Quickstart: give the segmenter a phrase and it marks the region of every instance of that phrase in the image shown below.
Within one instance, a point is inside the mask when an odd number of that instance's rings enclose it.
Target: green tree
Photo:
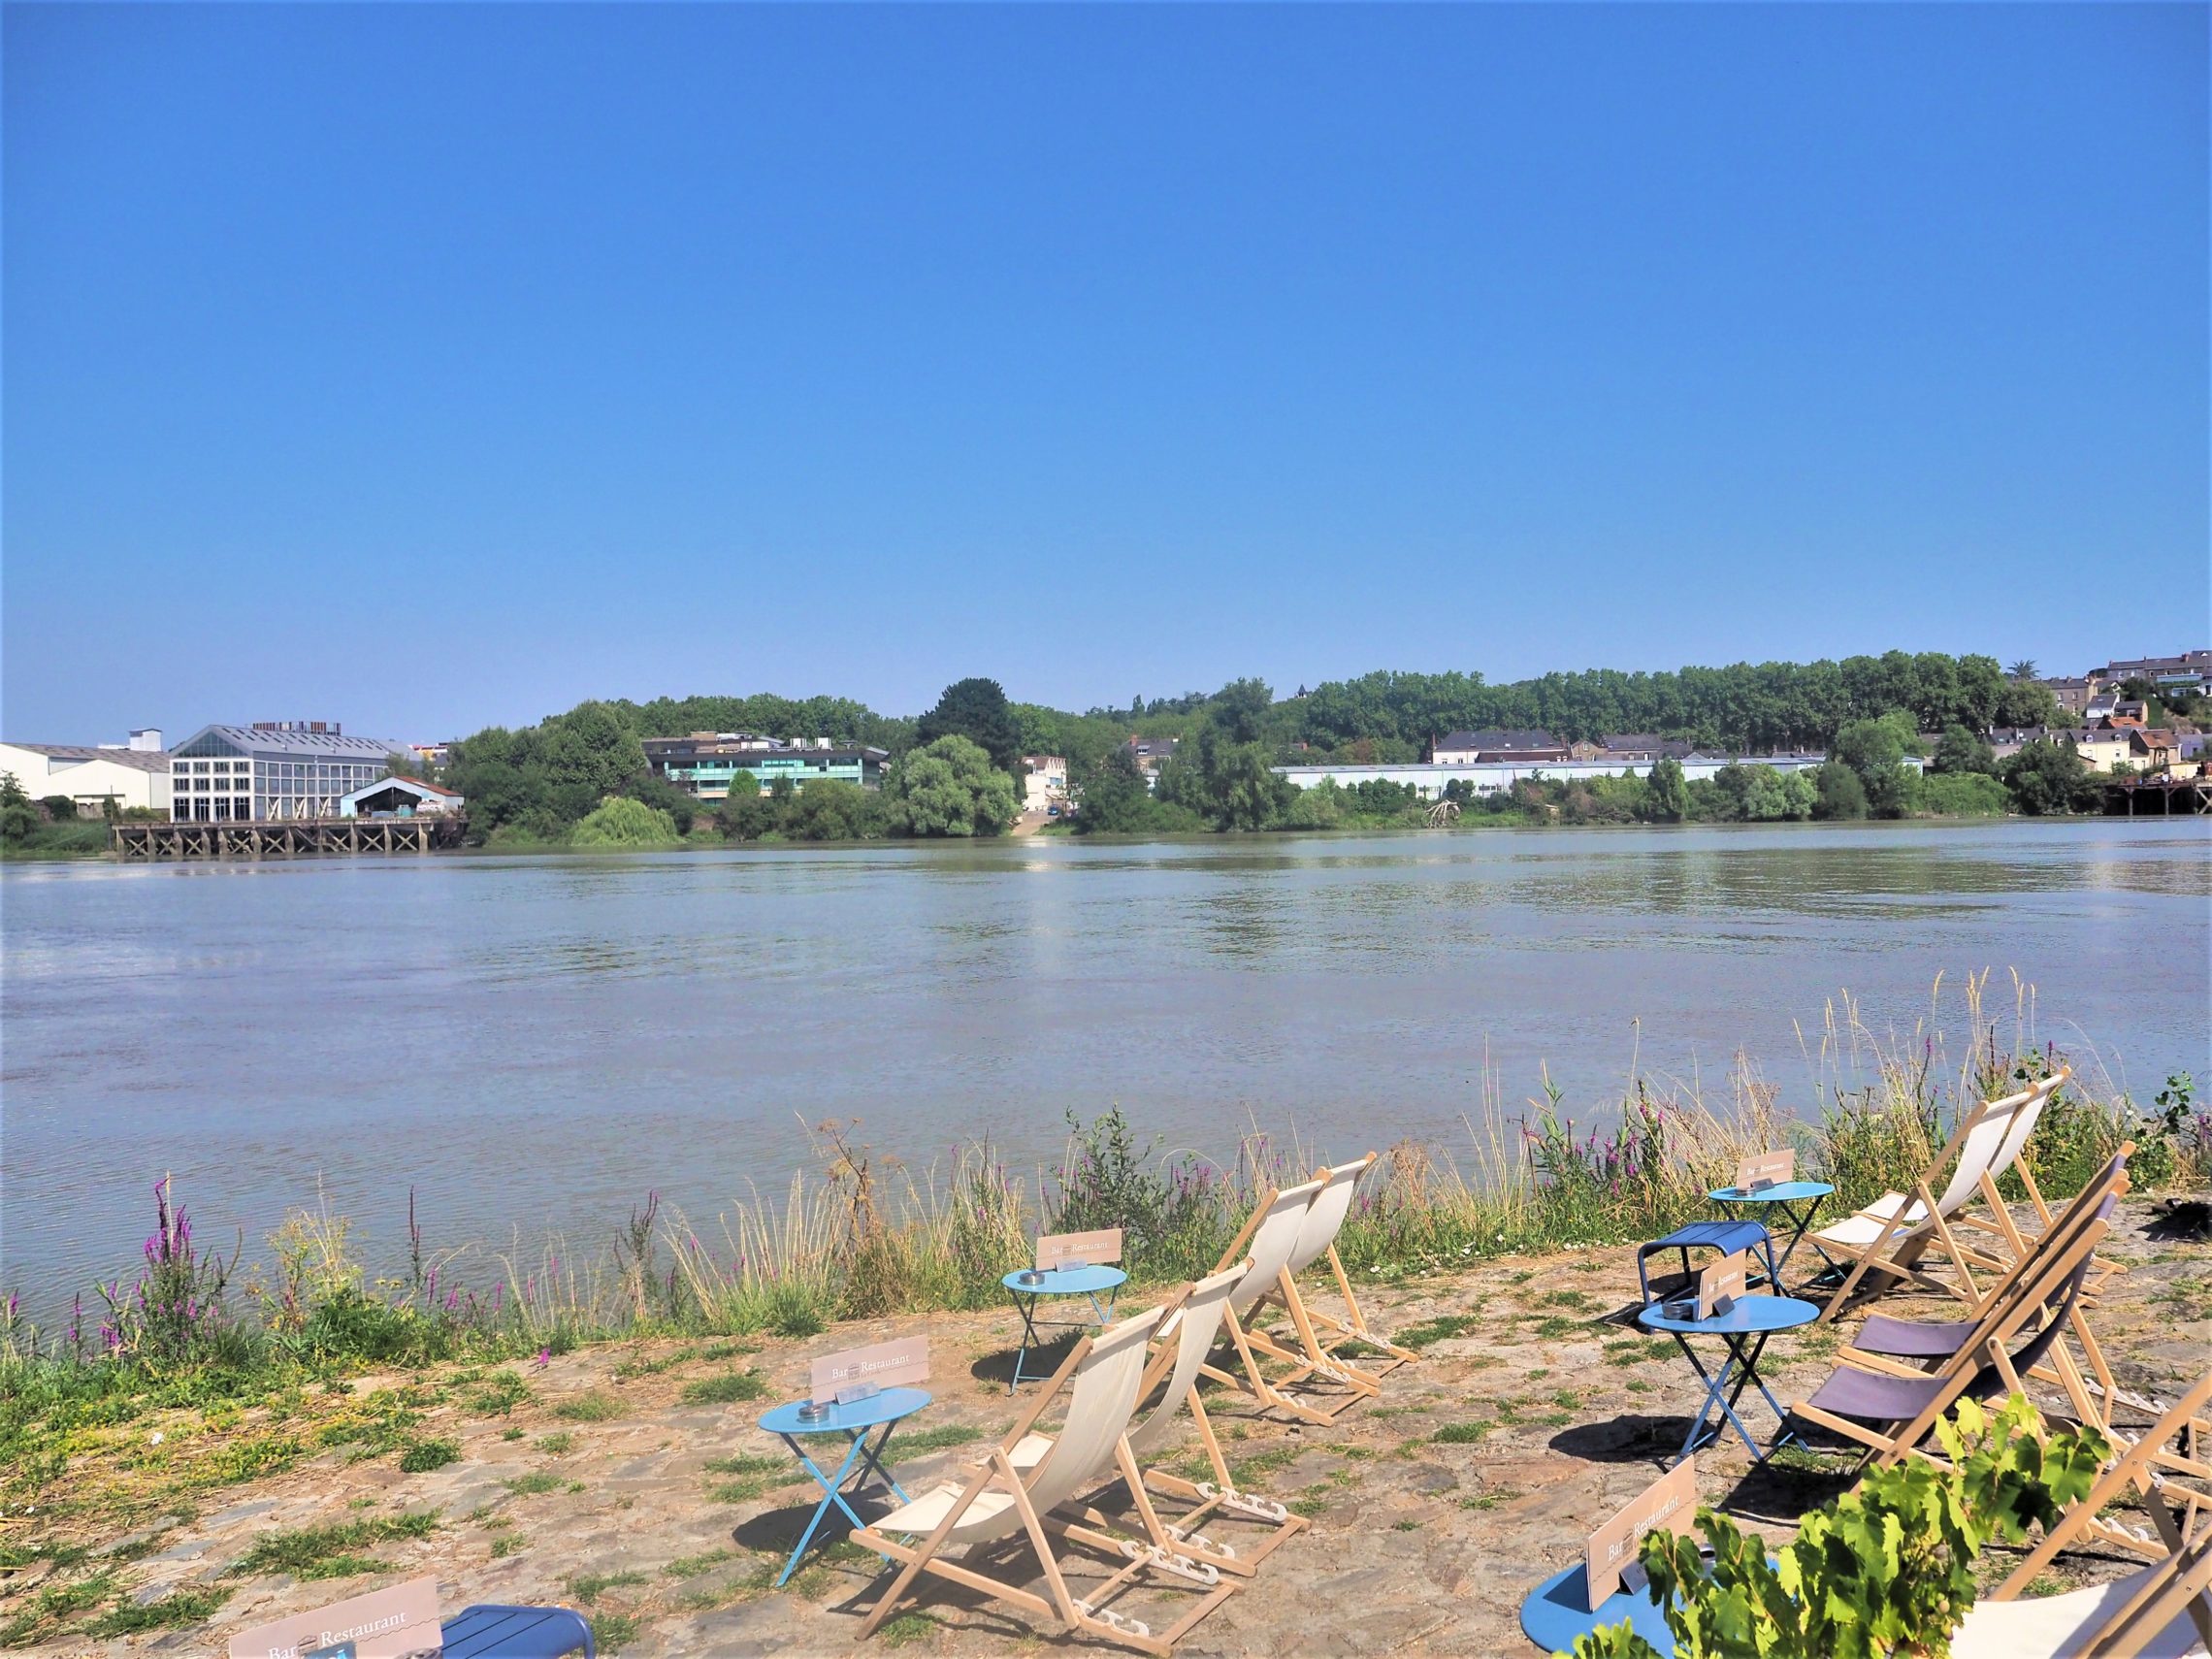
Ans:
[[[49,822],[59,823],[74,822],[78,817],[76,802],[73,797],[58,794],[40,798],[39,804]]]
[[[620,794],[648,769],[640,739],[614,706],[601,701],[585,701],[552,723],[544,745],[554,811],[566,819],[579,819],[607,795]]]
[[[963,737],[984,750],[991,765],[1010,777],[1019,774],[1023,740],[1022,723],[996,680],[972,676],[946,687],[937,703],[916,723],[916,742],[926,750],[947,735]]]
[[[1225,685],[1210,701],[1209,715],[1230,744],[1257,743],[1264,737],[1273,704],[1272,691],[1265,681],[1255,678],[1240,678]]]
[[[1651,819],[1663,822],[1679,822],[1688,814],[1689,795],[1684,772],[1678,761],[1668,756],[1654,762],[1648,775],[1645,811]]]
[[[1816,799],[1813,816],[1824,821],[1846,821],[1863,819],[1868,816],[1869,804],[1866,791],[1856,771],[1841,762],[1832,760],[1818,768],[1815,777]]]
[[[2017,681],[2032,681],[2037,678],[2037,666],[2033,659],[2023,659],[2014,661],[2005,670],[2007,677]]]
[[[1147,788],[1141,767],[1125,748],[1116,747],[1080,778],[1075,830],[1080,834],[1106,833],[1138,833],[1151,827],[1155,804]]]
[[[19,843],[29,838],[40,827],[39,811],[14,772],[0,773],[0,839],[10,843]]]
[[[386,755],[384,776],[389,777],[402,777],[422,781],[429,779],[430,770],[420,756],[411,751],[395,751]]]
[[[1995,776],[1996,768],[1995,750],[1988,741],[1963,725],[1953,724],[1945,729],[1932,758],[1931,770],[1942,774],[1983,773]]]
[[[615,849],[645,849],[679,845],[681,840],[669,815],[629,797],[610,796],[576,825],[571,839],[574,846]]]
[[[2098,783],[2070,740],[2044,738],[2028,743],[2002,764],[2000,774],[2018,811],[2031,816],[2061,815],[2084,809],[2097,800]]]
[[[1011,776],[992,764],[989,753],[965,736],[952,734],[935,738],[903,759],[895,776],[893,792],[907,829],[915,835],[960,837],[1001,834],[1016,816],[1019,798]]]
[[[1288,805],[1296,787],[1273,769],[1273,758],[1261,744],[1252,743],[1215,745],[1204,775],[1216,824],[1222,829],[1252,830],[1268,828]]]
[[[810,783],[800,792],[789,825],[790,832],[802,839],[813,841],[863,839],[882,830],[882,817],[875,795],[849,781],[824,778]]]
[[[777,811],[763,795],[757,778],[749,770],[732,773],[728,796],[716,808],[715,819],[718,830],[727,839],[755,840],[777,823]]]
[[[689,835],[700,808],[697,798],[660,775],[646,771],[633,779],[627,792],[633,797],[668,816],[678,835]]]
[[[1855,721],[1838,732],[1830,759],[1848,766],[1858,776],[1870,814],[1884,817],[1900,816],[1906,808],[1909,794],[1908,773],[1902,761],[1916,736],[1909,718],[1900,710],[1878,719]]]

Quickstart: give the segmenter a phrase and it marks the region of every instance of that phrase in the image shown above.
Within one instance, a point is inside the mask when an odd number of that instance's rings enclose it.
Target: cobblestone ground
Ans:
[[[209,1627],[41,1652],[221,1652],[231,1632],[423,1573],[436,1573],[448,1610],[479,1601],[579,1605],[601,1624],[605,1651],[636,1655],[848,1652],[882,1579],[875,1557],[843,1541],[820,1552],[781,1590],[769,1585],[819,1495],[755,1420],[766,1405],[801,1392],[812,1356],[927,1325],[935,1358],[934,1401],[892,1441],[892,1466],[910,1492],[951,1473],[1015,1417],[1005,1382],[1017,1321],[1011,1312],[844,1324],[802,1343],[608,1345],[522,1368],[533,1398],[503,1416],[461,1388],[429,1412],[422,1432],[460,1442],[460,1460],[423,1475],[336,1452],[237,1492],[229,1508],[102,1546],[131,1556],[142,1601],[218,1580],[235,1591]],[[1530,1586],[1577,1558],[1583,1534],[1664,1469],[1702,1392],[1674,1346],[1608,1320],[1635,1296],[1632,1250],[1495,1261],[1368,1297],[1379,1328],[1426,1327],[1423,1359],[1391,1375],[1383,1396],[1322,1429],[1267,1420],[1220,1390],[1212,1411],[1241,1484],[1286,1500],[1313,1521],[1184,1643],[1190,1654],[1529,1653],[1516,1611]],[[2206,1249],[2148,1237],[2149,1207],[2132,1206],[2106,1255],[2127,1263],[2093,1317],[2125,1383],[2163,1393],[2202,1368],[2212,1344]],[[376,1545],[374,1571],[305,1580],[234,1572],[256,1539],[286,1530],[431,1511],[439,1519],[426,1536]],[[1699,1457],[1702,1497],[1772,1531],[1840,1489],[1839,1463],[1792,1452],[1785,1467],[1756,1468],[1733,1441]],[[1060,1633],[950,1588],[935,1586],[874,1641],[921,1652],[982,1655],[1031,1649]],[[1768,1366],[1785,1404],[1819,1381],[1841,1339],[1824,1328],[1777,1337]],[[766,1397],[744,1403],[696,1403],[747,1366],[766,1380]],[[2068,1577],[2112,1577],[2120,1562],[2069,1556]],[[1888,1310],[1946,1317],[1953,1304],[1892,1298]],[[1129,1610],[1166,1622],[1174,1596],[1139,1597]],[[1017,1551],[1008,1570],[1034,1580]]]

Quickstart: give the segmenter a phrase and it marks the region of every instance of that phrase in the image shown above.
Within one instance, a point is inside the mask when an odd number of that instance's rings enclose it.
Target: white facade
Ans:
[[[1653,763],[1565,762],[1369,764],[1328,764],[1280,766],[1273,769],[1303,791],[1332,777],[1340,787],[1350,787],[1375,778],[1415,789],[1421,799],[1441,798],[1448,783],[1460,778],[1472,783],[1478,796],[1506,792],[1525,778],[1568,783],[1629,774],[1647,776]],[[1730,764],[1764,764],[1785,773],[1816,768],[1825,763],[1825,755],[1747,756],[1739,763],[1728,758],[1694,755],[1680,761],[1686,780],[1709,779]],[[1905,764],[1917,769],[1919,763],[1908,758]]]
[[[388,757],[406,751],[401,743],[344,735],[336,730],[315,731],[294,724],[286,726],[209,726],[181,744],[171,758],[171,814],[176,822],[274,821],[338,818],[342,797],[385,775]]]
[[[446,816],[460,813],[466,801],[458,792],[412,778],[397,776],[379,778],[345,795],[338,803],[338,816],[349,818],[360,816]]]
[[[1064,758],[1049,756],[1025,756],[1024,761],[1024,812],[1043,812],[1055,804],[1064,804],[1068,799],[1068,764]]]
[[[100,817],[111,798],[118,810],[134,807],[165,812],[171,803],[169,757],[156,752],[77,746],[0,743],[0,771],[11,772],[33,798],[70,796],[81,817]]]

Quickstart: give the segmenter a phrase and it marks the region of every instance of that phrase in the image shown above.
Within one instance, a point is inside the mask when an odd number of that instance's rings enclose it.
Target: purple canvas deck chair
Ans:
[[[1881,1371],[1844,1360],[1811,1395],[1791,1408],[1790,1417],[1858,1443],[1865,1450],[1862,1460],[1885,1466],[1914,1452],[1930,1433],[1937,1417],[1964,1394],[1985,1400],[2004,1392],[2026,1392],[2022,1375],[2037,1366],[2065,1329],[2093,1260],[2095,1248],[2109,1230],[2118,1194],[2105,1196],[2096,1216],[2054,1254],[2027,1275],[2009,1305],[1991,1314],[1947,1363],[1931,1374],[1901,1367]],[[2038,1327],[2024,1339],[2020,1335],[2032,1317]]]

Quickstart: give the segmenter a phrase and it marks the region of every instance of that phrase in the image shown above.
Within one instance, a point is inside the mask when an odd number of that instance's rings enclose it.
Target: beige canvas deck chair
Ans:
[[[2117,1443],[2121,1450],[2086,1495],[2070,1507],[1991,1596],[1995,1601],[2017,1598],[2066,1548],[2088,1543],[2119,1544],[2158,1558],[2180,1551],[2196,1535],[2206,1507],[2206,1494],[2169,1482],[2161,1468],[2161,1454],[2192,1431],[2195,1423],[2212,1402],[2212,1371],[2206,1371],[2158,1422],[2131,1440]],[[2136,1496],[2144,1502],[2157,1530],[2149,1533],[2117,1520],[2110,1511]]]
[[[1249,1577],[1275,1548],[1309,1523],[1276,1501],[1236,1488],[1197,1387],[1198,1377],[1220,1335],[1229,1297],[1253,1268],[1250,1258],[1196,1283],[1181,1306],[1162,1322],[1140,1399],[1157,1399],[1153,1411],[1124,1437],[1127,1453],[1114,1485],[1126,1486],[1151,1547],[1166,1556],[1182,1556],[1241,1577]],[[1187,1410],[1191,1417],[1214,1474],[1213,1482],[1195,1482],[1147,1463],[1169,1441],[1180,1415]],[[1093,1506],[1110,1491],[1102,1487],[1081,1510],[1084,1519],[1102,1527],[1117,1524]],[[1238,1539],[1209,1537],[1202,1527],[1222,1528],[1238,1522]],[[1162,1515],[1155,1499],[1163,1496],[1179,1501],[1171,1517]],[[1134,1465],[1142,1477],[1131,1486],[1125,1472]]]
[[[2001,1593],[1974,1605],[1949,1642],[1953,1659],[2202,1659],[2212,1643],[2212,1536],[2179,1545],[2158,1564],[2103,1585],[2040,1598],[2007,1599]]]
[[[1336,1249],[1336,1241],[1350,1215],[1358,1181],[1376,1165],[1379,1155],[1372,1152],[1355,1162],[1315,1170],[1315,1178],[1323,1184],[1301,1225],[1300,1234],[1278,1285],[1265,1299],[1281,1303],[1290,1317],[1304,1353],[1294,1354],[1276,1346],[1269,1350],[1294,1362],[1305,1359],[1336,1367],[1359,1393],[1379,1392],[1382,1376],[1419,1357],[1414,1351],[1398,1347],[1369,1326]],[[1341,1318],[1309,1302],[1298,1289],[1297,1275],[1325,1257],[1347,1311]],[[1343,1351],[1358,1346],[1382,1357],[1359,1356],[1356,1361]]]
[[[1264,1194],[1221,1259],[1219,1271],[1248,1257],[1252,1264],[1224,1302],[1221,1317],[1229,1334],[1237,1367],[1234,1372],[1208,1362],[1200,1374],[1248,1394],[1264,1410],[1280,1410],[1306,1422],[1326,1426],[1336,1415],[1285,1391],[1321,1370],[1308,1357],[1293,1354],[1248,1325],[1262,1300],[1277,1288],[1297,1246],[1306,1215],[1325,1184],[1318,1179]],[[1295,1370],[1288,1376],[1271,1379],[1263,1366],[1262,1355],[1288,1359]],[[1352,1400],[1369,1395],[1353,1392]]]
[[[1983,1293],[1971,1275],[1974,1266],[2001,1273],[2008,1262],[1976,1246],[1972,1236],[1981,1226],[2018,1242],[1996,1183],[2009,1170],[2018,1170],[2033,1191],[2032,1179],[2018,1161],[2045,1103],[2072,1076],[2069,1067],[2016,1094],[1983,1104],[1960,1122],[1946,1146],[1907,1194],[1892,1192],[1857,1213],[1813,1232],[1816,1241],[1855,1252],[1851,1267],[1829,1300],[1819,1322],[1834,1320],[1870,1273],[1876,1293],[1905,1283],[1972,1302]],[[1931,1275],[1920,1264],[1932,1253],[1944,1256],[1963,1284]],[[1966,1206],[1980,1197],[2003,1221],[1967,1223]],[[1952,1174],[1939,1197],[1932,1188],[1936,1176],[1948,1167]],[[2037,1192],[2033,1203],[2047,1225],[2048,1214]]]
[[[942,1485],[851,1535],[856,1542],[901,1564],[894,1581],[863,1621],[860,1636],[872,1635],[925,1571],[1043,1617],[1056,1615],[1071,1629],[1166,1659],[1176,1643],[1235,1590],[1211,1568],[1164,1572],[1145,1550],[1078,1596],[1068,1580],[1074,1561],[1062,1559],[1055,1541],[1065,1536],[1095,1545],[1099,1539],[1053,1514],[1126,1452],[1125,1435],[1139,1399],[1150,1340],[1170,1311],[1163,1306],[1079,1340],[1033,1406],[964,1480]],[[1196,1604],[1157,1634],[1145,1623],[1108,1605],[1140,1578],[1201,1591]],[[991,1553],[977,1547],[1025,1536],[1045,1579],[1045,1595],[990,1573]],[[1057,1437],[1034,1432],[1046,1406],[1065,1392],[1066,1416]],[[957,1546],[968,1551],[959,1562],[946,1553]],[[1122,1540],[1107,1539],[1103,1546],[1121,1552]],[[1131,1467],[1123,1477],[1142,1479]]]

